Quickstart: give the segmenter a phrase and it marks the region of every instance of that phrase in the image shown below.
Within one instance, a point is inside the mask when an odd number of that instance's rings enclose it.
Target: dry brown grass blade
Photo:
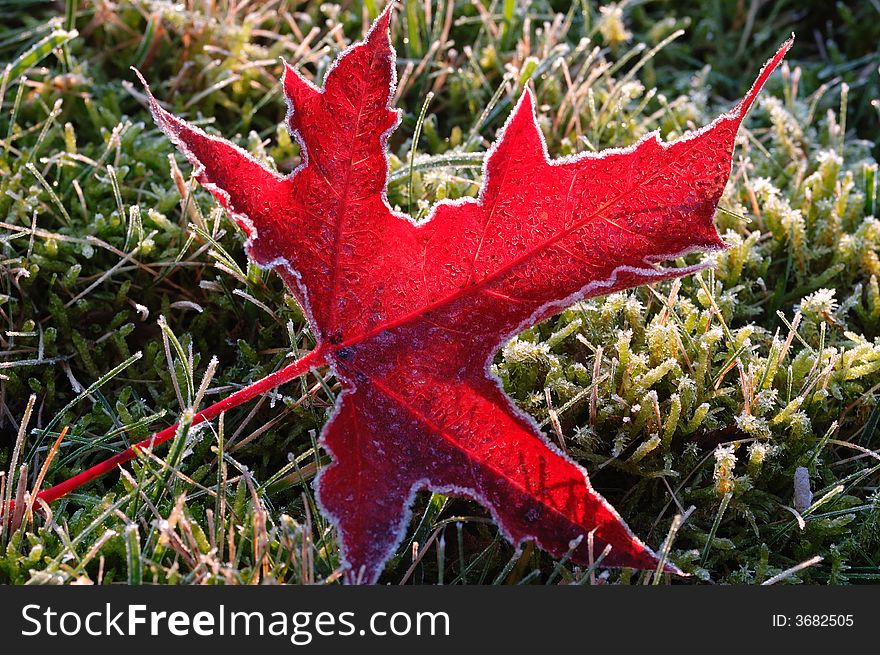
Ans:
[[[29,524],[32,519],[32,513],[34,504],[43,482],[50,466],[59,449],[60,445],[67,434],[69,430],[69,426],[65,426],[61,431],[58,437],[50,449],[44,462],[41,468],[27,503],[26,519]]]

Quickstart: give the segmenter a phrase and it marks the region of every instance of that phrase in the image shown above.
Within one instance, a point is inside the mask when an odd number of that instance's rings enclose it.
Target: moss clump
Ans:
[[[880,227],[877,212],[876,115],[869,110],[878,90],[858,64],[880,40],[880,22],[861,19],[841,6],[802,20],[827,28],[825,53],[799,41],[790,64],[774,78],[747,122],[716,222],[730,249],[715,256],[715,267],[696,276],[583,302],[515,338],[499,352],[494,365],[511,396],[591,471],[593,483],[652,546],[660,546],[676,514],[688,515],[672,542],[671,557],[697,581],[758,583],[818,554],[825,560],[786,579],[837,584],[877,580],[880,557],[876,460],[880,441]],[[284,364],[288,353],[312,345],[301,311],[277,278],[247,263],[237,230],[153,126],[127,67],[136,64],[174,111],[229,137],[284,172],[298,165],[298,147],[282,125],[285,110],[277,82],[281,55],[317,80],[375,10],[374,3],[288,5],[227,15],[188,2],[185,6],[129,1],[83,7],[67,17],[54,16],[52,3],[33,2],[28,11],[0,9],[0,59],[12,64],[0,79],[0,464],[4,492],[19,487],[14,459],[27,465],[21,488],[32,489],[61,429],[69,428],[42,481],[51,485],[187,414],[213,357],[219,361],[204,398],[214,400]],[[400,105],[408,113],[392,141],[390,202],[421,216],[437,200],[476,194],[483,153],[526,83],[534,84],[549,150],[561,154],[626,145],[654,129],[670,139],[707,122],[743,91],[742,71],[754,71],[792,29],[787,1],[753,21],[734,3],[723,9],[658,2],[600,7],[548,1],[481,15],[472,4],[456,1],[448,24],[445,3],[411,5],[393,30],[401,74]],[[315,440],[339,389],[325,371],[233,412],[209,428],[181,431],[173,447],[140,457],[122,474],[90,484],[19,530],[0,534],[0,581],[224,583],[334,581],[338,562],[334,535],[322,521],[308,483],[327,459]],[[529,549],[515,554],[476,504],[428,494],[421,496],[407,538],[384,578],[399,582],[411,567],[414,542],[440,549],[414,566],[409,583],[589,580],[584,571]],[[794,501],[794,480],[799,469],[807,471],[812,502]],[[416,148],[411,142],[427,92],[434,91]],[[606,579],[627,584],[643,577],[614,571]],[[24,430],[19,430],[31,395],[35,402]],[[716,37],[738,29],[746,42]]]

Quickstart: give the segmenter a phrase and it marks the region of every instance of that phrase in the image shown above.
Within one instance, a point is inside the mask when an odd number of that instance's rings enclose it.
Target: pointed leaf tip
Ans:
[[[365,37],[364,42],[370,44],[376,45],[384,39],[390,49],[390,19],[395,4],[392,0],[383,10],[370,27]]]
[[[527,152],[539,160],[545,158],[545,150],[542,136],[535,112],[535,99],[534,94],[530,87],[526,87],[519,99],[510,116],[498,143],[500,148],[502,141],[507,148],[514,145],[523,152]]]
[[[150,109],[152,110],[154,106],[158,108],[158,103],[153,95],[149,85],[139,70],[136,67],[132,66],[130,68],[134,73],[140,82],[144,89],[148,101],[150,105]]]
[[[384,25],[384,29],[388,29],[390,22],[390,17],[394,10],[395,6],[395,0],[391,0],[382,11],[375,21],[376,24],[380,24],[380,23]]]
[[[795,35],[793,34],[780,47],[772,58],[766,62],[749,91],[735,111],[740,119],[744,117],[754,103],[761,90],[771,75],[780,64],[790,49],[794,42]]]
[[[503,129],[505,133],[513,125],[531,123],[536,124],[535,107],[534,97],[532,92],[527,86],[517,101]]]
[[[134,66],[130,66],[130,70],[134,72],[136,76],[145,88],[148,86],[142,75],[138,69]]]
[[[290,106],[294,109],[300,108],[304,105],[314,96],[319,94],[320,92],[317,88],[295,70],[287,61],[282,59],[284,64],[283,87],[285,96]]]
[[[171,131],[177,136],[185,122],[175,116],[163,108],[153,94],[150,87],[138,69],[132,66],[131,69],[135,74],[143,86],[149,105],[150,111],[160,129],[168,135],[174,140]]]
[[[530,86],[525,86],[523,91],[517,104],[516,110],[530,111],[534,115],[535,101],[534,92]]]

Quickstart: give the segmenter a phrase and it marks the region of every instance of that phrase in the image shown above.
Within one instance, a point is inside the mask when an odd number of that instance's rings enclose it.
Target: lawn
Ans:
[[[407,535],[380,582],[395,584],[880,583],[880,230],[877,168],[880,134],[880,3],[638,1],[605,4],[540,0],[404,0],[392,24],[403,122],[390,139],[389,203],[419,220],[440,200],[477,195],[485,152],[526,86],[535,89],[540,124],[552,157],[630,145],[653,130],[670,140],[709,123],[745,93],[761,66],[794,31],[796,43],[739,132],[731,177],[714,220],[729,249],[711,256],[713,267],[695,275],[579,303],[508,342],[492,366],[513,399],[590,472],[591,480],[639,536],[692,576],[582,568],[529,546],[515,551],[478,503],[428,492],[418,495]],[[315,345],[302,310],[277,276],[247,261],[242,231],[192,176],[192,168],[154,124],[134,66],[169,110],[240,145],[284,174],[300,164],[299,147],[285,126],[281,57],[318,84],[338,53],[361,36],[383,5],[377,2],[182,0],[0,0],[0,504],[51,486],[277,369]],[[173,440],[15,524],[0,524],[0,583],[177,584],[339,583],[337,536],[316,505],[311,480],[330,460],[317,441],[341,387],[325,367]],[[677,264],[696,264],[706,256],[692,253]]]

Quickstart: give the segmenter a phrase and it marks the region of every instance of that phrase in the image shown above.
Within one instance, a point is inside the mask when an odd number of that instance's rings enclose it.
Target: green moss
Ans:
[[[866,74],[880,38],[869,2],[856,11],[837,4],[789,25],[793,1],[763,4],[754,22],[738,3],[629,3],[603,13],[585,3],[534,1],[527,10],[479,16],[474,5],[458,1],[447,42],[433,49],[443,30],[445,3],[434,3],[430,20],[419,3],[409,3],[394,30],[402,74],[403,125],[392,138],[390,202],[424,216],[432,202],[476,194],[483,154],[527,81],[535,86],[550,152],[561,154],[626,145],[656,128],[668,139],[709,121],[741,94],[762,62],[793,29],[801,34],[789,66],[773,78],[746,124],[716,222],[730,249],[713,257],[715,267],[696,276],[583,302],[513,339],[497,355],[493,368],[520,406],[549,425],[548,392],[569,451],[591,471],[593,483],[653,547],[661,545],[675,514],[693,507],[672,543],[671,557],[698,582],[758,583],[818,554],[825,560],[789,579],[832,584],[876,582],[880,550],[876,454],[880,446],[880,223],[877,219],[877,77]],[[153,125],[128,66],[136,65],[171,109],[239,143],[283,172],[297,166],[300,149],[283,126],[279,55],[319,81],[344,43],[362,34],[361,6],[285,3],[292,16],[255,7],[231,16],[128,0],[100,19],[88,2],[69,26],[58,22],[48,1],[18,12],[0,9],[0,61],[20,62],[0,88],[0,462],[6,471],[30,394],[37,398],[21,451],[29,489],[62,427],[71,428],[44,479],[46,487],[179,419],[215,355],[219,363],[205,400],[215,400],[280,367],[291,349],[312,345],[302,312],[277,277],[247,263],[238,229],[190,177],[191,172]],[[77,580],[182,583],[248,583],[265,576],[285,583],[332,579],[338,563],[337,544],[315,505],[309,481],[328,460],[315,441],[339,390],[333,378],[311,375],[256,403],[229,412],[221,425],[181,434],[177,447],[142,455],[121,475],[105,477],[52,506],[53,516],[0,536],[0,582]],[[411,564],[413,540],[423,545],[435,530],[447,530],[444,582],[580,580],[583,571],[533,550],[516,554],[473,502],[420,495],[408,537],[384,577],[399,582]],[[814,504],[797,515],[792,504],[794,472],[800,466],[808,469]],[[424,122],[411,184],[409,159],[419,111],[429,90],[435,93]],[[411,583],[438,582],[433,554],[413,569]],[[611,581],[636,584],[646,575],[611,571]],[[824,31],[822,51],[806,37],[815,26]],[[54,34],[58,44],[42,50],[33,45]],[[344,26],[330,34],[326,20]],[[297,46],[314,29],[308,48]]]

